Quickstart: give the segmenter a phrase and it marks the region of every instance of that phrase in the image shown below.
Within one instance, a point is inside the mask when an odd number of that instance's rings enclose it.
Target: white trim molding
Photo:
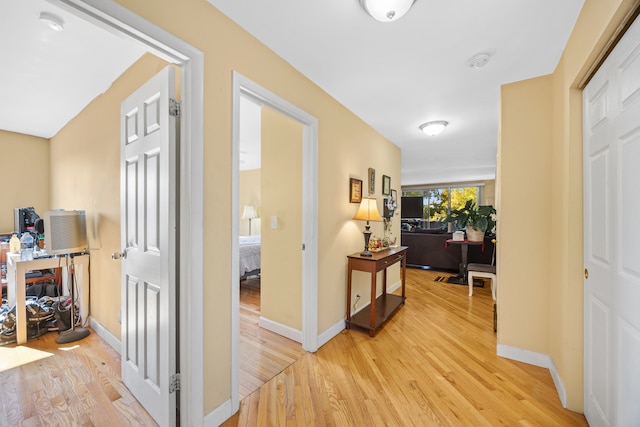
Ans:
[[[261,316],[259,318],[259,325],[260,327],[273,332],[287,338],[297,342],[302,343],[303,334],[301,330],[297,330],[288,326],[271,320]]]
[[[301,123],[303,127],[302,146],[303,153],[302,164],[302,211],[302,331],[288,331],[285,326],[283,335],[302,343],[302,348],[307,351],[314,352],[318,349],[318,243],[318,119],[284,99],[255,83],[234,70],[232,76],[232,132],[231,239],[230,246],[233,254],[238,254],[239,182],[239,142],[240,98],[244,96],[260,104],[272,108]],[[237,256],[232,256],[231,269],[231,405],[233,413],[239,409],[239,274]]]
[[[180,233],[181,239],[176,249],[180,254],[180,266],[179,289],[180,297],[179,318],[180,326],[178,347],[181,354],[180,367],[182,382],[180,405],[180,425],[202,425],[204,418],[204,382],[202,373],[204,368],[204,329],[203,325],[204,307],[201,298],[203,291],[203,236],[201,231],[203,227],[204,183],[203,177],[204,163],[204,53],[200,50],[153,23],[136,14],[113,0],[50,0],[55,4],[106,30],[144,46],[156,55],[180,67],[180,82],[183,106],[180,130]],[[233,413],[229,411],[226,419]]]
[[[552,358],[550,355],[535,352],[519,348],[501,344],[497,344],[497,355],[509,359],[549,369],[551,375],[563,407],[566,407],[566,390]]]
[[[89,325],[97,335],[107,342],[107,344],[120,354],[121,354],[121,341],[114,335],[110,332],[101,324],[92,318],[89,318]]]
[[[325,344],[344,330],[345,330],[346,318],[344,318],[320,334],[318,338],[318,349]]]

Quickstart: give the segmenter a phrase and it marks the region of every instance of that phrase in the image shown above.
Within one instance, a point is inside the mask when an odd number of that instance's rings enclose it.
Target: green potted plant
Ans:
[[[479,241],[483,240],[485,232],[490,231],[495,227],[495,218],[496,210],[490,205],[477,206],[473,200],[468,200],[463,208],[457,209],[452,209],[450,213],[446,216],[445,222],[450,223],[456,223],[458,228],[462,229],[466,228],[468,240]]]

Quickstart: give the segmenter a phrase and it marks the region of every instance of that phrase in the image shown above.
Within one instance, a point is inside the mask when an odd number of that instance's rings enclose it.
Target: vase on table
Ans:
[[[483,241],[485,232],[483,231],[478,230],[467,224],[466,228],[467,240],[472,241]]]

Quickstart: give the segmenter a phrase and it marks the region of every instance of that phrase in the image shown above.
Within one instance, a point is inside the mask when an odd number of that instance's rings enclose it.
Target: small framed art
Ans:
[[[349,193],[350,197],[350,203],[360,203],[362,199],[362,180],[356,179],[354,178],[350,178],[350,189]]]
[[[370,168],[368,169],[369,185],[369,195],[373,195],[375,192],[375,170],[374,168]]]
[[[390,185],[391,187],[391,179],[389,176],[383,175],[382,192],[383,195],[390,195],[391,190]]]

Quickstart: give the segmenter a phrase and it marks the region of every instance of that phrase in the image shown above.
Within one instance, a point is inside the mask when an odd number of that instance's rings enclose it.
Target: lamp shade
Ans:
[[[383,22],[389,22],[397,20],[407,13],[416,0],[360,0],[360,3],[364,10],[371,16],[378,21]]]
[[[363,197],[361,203],[357,212],[353,219],[357,220],[374,221],[382,221],[377,208],[377,200],[374,198],[369,198]]]
[[[245,205],[243,210],[242,219],[254,219],[258,218],[257,212],[254,206],[252,205]]]

